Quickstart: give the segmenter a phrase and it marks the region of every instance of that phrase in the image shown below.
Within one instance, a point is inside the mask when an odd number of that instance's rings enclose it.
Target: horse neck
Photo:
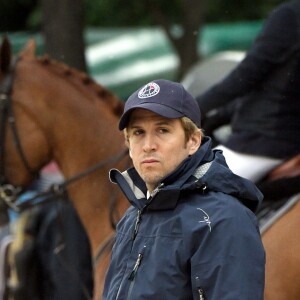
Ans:
[[[30,88],[22,103],[28,110],[32,110],[31,114],[37,124],[41,126],[44,133],[53,158],[59,165],[65,178],[70,178],[84,171],[88,168],[117,154],[123,149],[124,139],[122,135],[117,129],[118,118],[105,101],[99,97],[99,93],[94,86],[84,85],[78,74],[69,74],[64,71],[60,73],[51,65],[43,65],[35,60],[35,62],[25,63],[20,68],[19,72],[30,72],[30,74],[19,76],[19,90]],[[90,238],[93,250],[95,250],[111,230],[108,220],[108,202],[111,197],[111,185],[108,180],[108,172],[114,165],[107,165],[90,175],[70,185],[68,191],[71,199],[85,227]],[[115,100],[111,94],[111,100]]]

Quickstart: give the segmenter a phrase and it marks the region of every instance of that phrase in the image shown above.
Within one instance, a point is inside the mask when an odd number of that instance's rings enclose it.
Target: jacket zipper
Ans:
[[[164,185],[162,182],[151,194],[152,195],[148,198],[146,203],[142,209],[138,210],[136,219],[132,236],[132,240],[134,241],[138,232],[141,221],[141,217],[144,210],[149,206],[153,199],[153,198],[160,190]]]
[[[131,296],[135,282],[135,279],[137,271],[141,263],[143,255],[140,253],[139,253],[133,269],[128,278],[131,282],[129,286],[127,297],[126,299],[129,300],[131,299]]]
[[[132,236],[132,240],[135,240],[136,236],[138,232],[139,227],[141,220],[141,218],[142,210],[138,210],[136,219],[133,232]]]
[[[133,280],[135,277],[138,269],[141,263],[142,257],[144,256],[140,253],[139,252],[138,257],[135,264],[133,269],[128,278],[129,280],[133,281]]]
[[[135,222],[133,231],[132,236],[132,241],[134,241],[137,235],[139,228],[141,222],[142,214],[147,207],[149,206],[152,201],[154,196],[164,185],[165,184],[160,184],[155,191],[154,195],[149,197],[146,203],[143,208],[137,211],[137,216]],[[139,267],[141,263],[142,257],[143,257],[142,253],[139,253],[135,264],[133,269],[128,278],[131,282],[129,287],[127,296],[127,300],[129,300],[131,297],[132,292],[135,281],[136,274]]]
[[[143,257],[142,253],[139,253],[137,259],[133,268],[129,276],[128,275],[128,280],[132,281],[131,282],[128,289],[127,298],[125,299],[130,299],[133,288],[135,281],[135,277],[138,269],[141,263],[142,257]],[[119,295],[121,290],[122,284],[123,286],[124,279],[123,279],[119,287],[116,298],[117,300],[119,297]]]

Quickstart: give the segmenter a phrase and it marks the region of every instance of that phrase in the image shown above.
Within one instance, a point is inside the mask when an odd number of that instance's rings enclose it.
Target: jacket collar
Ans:
[[[211,139],[205,136],[201,146],[195,154],[189,157],[182,162],[175,171],[163,178],[158,186],[151,194],[154,201],[147,207],[152,210],[160,210],[173,209],[177,203],[182,189],[185,184],[185,187],[189,186],[197,180],[194,176],[191,183],[189,180],[194,173],[200,161],[206,162],[212,159],[213,155],[211,151]],[[146,185],[139,175],[134,167],[133,167],[122,173],[116,169],[112,169],[109,174],[111,182],[117,183],[132,205],[140,209],[144,206],[147,201],[146,197],[147,193]]]
[[[151,202],[148,206],[148,210],[163,210],[176,208],[180,195],[184,191],[188,191],[197,189],[199,193],[205,193],[209,191],[221,192],[230,195],[239,199],[242,203],[254,212],[263,198],[261,193],[251,181],[233,174],[227,165],[225,159],[220,150],[211,150],[211,138],[205,137],[201,146],[195,154],[183,161],[175,171],[163,178],[157,189],[153,192]],[[135,169],[131,168],[122,173],[116,169],[110,170],[110,179],[113,183],[117,183],[132,205],[140,209],[146,205],[147,201],[146,197],[147,193],[147,189],[145,184]]]

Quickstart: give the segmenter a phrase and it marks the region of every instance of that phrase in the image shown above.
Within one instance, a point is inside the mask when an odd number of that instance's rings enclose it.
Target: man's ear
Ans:
[[[199,148],[201,144],[201,140],[202,138],[200,130],[195,132],[194,132],[192,136],[190,138],[187,144],[187,146],[189,149],[189,155],[191,155],[195,153]]]
[[[125,141],[125,145],[126,145],[129,151],[129,156],[132,158],[130,146],[129,142],[129,138],[127,137]]]

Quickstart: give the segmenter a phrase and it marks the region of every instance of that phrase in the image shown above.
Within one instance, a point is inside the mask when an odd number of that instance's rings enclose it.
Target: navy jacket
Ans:
[[[254,212],[262,199],[262,195],[253,183],[234,174],[229,170],[220,151],[211,151],[211,140],[207,138],[197,152],[186,160],[171,174],[166,177],[148,200],[145,197],[147,188],[133,167],[124,173],[112,169],[110,175],[111,180],[119,185],[132,205],[117,225],[117,234],[105,283],[103,300],[111,299],[184,300],[190,299],[229,300],[263,299],[265,255],[261,240],[256,218]]]
[[[197,97],[200,108],[204,115],[208,112],[221,107],[236,100],[236,109],[231,119],[232,133],[224,145],[233,150],[238,152],[281,159],[286,159],[300,153],[299,133],[300,129],[300,10],[300,0],[283,3],[273,11],[243,61],[227,76],[219,83],[215,85],[203,94]]]

